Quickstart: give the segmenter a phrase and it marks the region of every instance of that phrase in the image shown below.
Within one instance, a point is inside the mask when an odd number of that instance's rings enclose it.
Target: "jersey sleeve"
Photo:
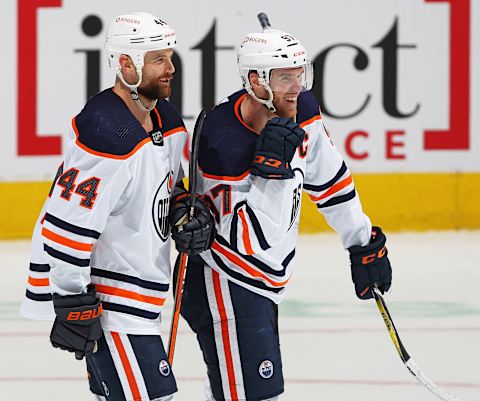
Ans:
[[[43,216],[43,222],[40,233],[44,254],[50,269],[50,284],[51,292],[66,295],[82,293],[90,282],[90,261],[96,242],[102,233],[110,214],[120,211],[122,206],[122,194],[127,187],[131,178],[131,170],[132,158],[128,159],[101,156],[90,153],[74,145],[73,141],[67,149],[62,172],[53,184],[53,188]]]
[[[325,218],[327,222],[340,236],[345,248],[355,245],[366,245],[370,239],[371,225],[369,218],[363,213],[362,206],[350,172],[343,159],[331,140],[326,129],[322,118],[318,118],[303,127],[308,134],[307,163],[305,179],[303,188]]]
[[[20,314],[27,318],[37,320],[48,320],[53,319],[55,315],[53,309],[52,298],[49,280],[50,265],[47,255],[43,249],[43,241],[41,233],[43,224],[43,218],[49,201],[49,197],[47,197],[35,225],[31,242],[30,261],[29,266],[26,292],[20,308]],[[59,170],[63,167],[63,162]]]

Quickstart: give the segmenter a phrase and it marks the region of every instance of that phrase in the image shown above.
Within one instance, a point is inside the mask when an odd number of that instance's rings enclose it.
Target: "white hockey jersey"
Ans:
[[[34,231],[27,289],[21,312],[26,317],[37,319],[50,319],[54,317],[51,293],[67,295],[81,293],[91,283],[95,284],[97,292],[103,304],[102,325],[105,329],[136,334],[158,334],[160,330],[160,312],[167,296],[171,276],[170,255],[170,233],[168,221],[169,202],[174,184],[183,178],[180,160],[187,137],[186,130],[180,115],[167,100],[159,101],[151,114],[155,129],[148,134],[122,101],[112,90],[108,89],[91,98],[81,113],[73,119],[65,148],[64,161],[60,166]]]
[[[204,123],[200,140],[198,182],[199,192],[205,196],[215,213],[218,233],[211,249],[201,254],[202,259],[214,269],[238,284],[280,303],[295,264],[295,247],[298,231],[302,190],[306,191],[332,228],[338,232],[345,247],[367,244],[370,238],[371,228],[370,219],[364,214],[348,168],[327,134],[319,110],[318,104],[312,93],[304,92],[299,96],[297,121],[306,132],[305,139],[290,164],[296,175],[293,179],[283,180],[266,179],[248,174],[259,135],[241,119],[240,105],[246,95],[246,91],[239,91],[215,107],[208,115]],[[309,268],[320,268],[321,262],[320,258]]]

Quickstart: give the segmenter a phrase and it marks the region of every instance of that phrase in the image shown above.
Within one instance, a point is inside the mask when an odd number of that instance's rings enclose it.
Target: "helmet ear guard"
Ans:
[[[147,52],[152,51],[174,48],[177,43],[175,31],[164,21],[157,17],[151,14],[142,12],[135,12],[131,14],[121,15],[113,18],[108,30],[105,43],[105,50],[110,68],[114,71],[124,85],[130,89],[132,98],[143,111],[150,111],[155,105],[147,109],[141,102],[139,98],[137,89],[140,85],[142,81],[142,69],[144,65],[144,57]],[[134,64],[138,77],[138,81],[134,84],[128,84],[123,77],[119,60],[121,55],[128,55]]]
[[[259,76],[258,77],[259,84],[266,90],[269,96],[268,100],[257,97],[252,87],[250,80],[250,73],[254,72],[259,75],[259,70],[250,70],[247,75],[247,77],[241,76],[243,82],[243,86],[246,90],[248,94],[252,97],[258,102],[265,105],[273,114],[277,110],[273,104],[273,92],[267,81],[265,80],[264,76]]]

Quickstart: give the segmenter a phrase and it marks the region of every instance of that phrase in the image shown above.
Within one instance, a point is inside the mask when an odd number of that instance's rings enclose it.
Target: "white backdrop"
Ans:
[[[153,12],[176,29],[179,42],[176,51],[181,60],[182,111],[189,128],[202,105],[202,94],[218,101],[241,86],[236,71],[235,49],[246,33],[260,30],[256,15],[260,10],[267,13],[273,26],[291,33],[300,39],[316,62],[316,95],[323,100],[326,123],[335,142],[354,172],[427,172],[480,171],[480,25],[480,0],[371,0],[263,1],[228,2],[219,0],[163,2],[148,0],[126,1],[58,0],[7,0],[3,2],[0,35],[2,39],[2,94],[0,107],[2,126],[0,153],[0,181],[49,180],[58,165],[60,148],[46,153],[40,144],[27,152],[18,150],[18,138],[64,135],[71,118],[82,109],[87,97],[86,49],[94,53],[102,48],[106,27],[113,16],[137,10]],[[453,130],[442,145],[448,149],[427,149],[435,146],[425,142],[426,130],[447,130]],[[99,68],[91,68],[90,75],[99,70],[100,88],[112,86],[113,76],[101,55]],[[17,1],[32,5],[38,3],[36,35],[27,13],[17,14]],[[26,92],[18,94],[18,80],[32,82],[31,77],[37,77],[36,98]],[[87,36],[81,24],[90,15],[103,23],[100,30],[90,29],[92,36]],[[36,130],[19,130],[17,121],[32,121],[32,110],[36,110]],[[27,50],[26,43],[37,44],[37,57]],[[18,30],[29,33],[28,40],[18,41]],[[17,75],[18,59],[23,60],[21,77]],[[207,76],[215,66],[214,83]],[[456,39],[452,53],[450,37]],[[213,50],[207,55],[208,42]],[[383,85],[384,75],[389,84]],[[337,117],[351,114],[347,119]]]

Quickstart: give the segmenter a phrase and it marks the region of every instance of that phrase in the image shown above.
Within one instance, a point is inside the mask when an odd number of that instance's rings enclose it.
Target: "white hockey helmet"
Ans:
[[[307,51],[296,38],[286,32],[267,27],[260,33],[251,33],[247,35],[238,48],[237,57],[237,68],[245,89],[254,99],[268,107],[270,111],[275,112],[275,108],[273,104],[273,92],[277,88],[270,86],[271,70],[278,68],[290,68],[303,67],[304,71],[301,77],[301,85],[303,90],[311,90],[313,83],[313,68],[312,63],[308,60]],[[269,94],[269,100],[261,99],[256,96],[253,91],[249,79],[249,74],[252,70],[258,74],[260,84],[266,89]]]
[[[107,33],[105,44],[105,49],[108,59],[109,65],[124,84],[131,90],[132,96],[141,109],[147,110],[138,99],[138,94],[137,89],[142,80],[142,71],[145,53],[151,51],[167,49],[175,47],[177,43],[175,31],[164,21],[157,17],[149,13],[141,12],[135,12],[130,14],[117,16],[112,20]],[[137,84],[128,84],[124,79],[122,75],[119,59],[122,54],[130,56],[135,66],[139,78]]]

